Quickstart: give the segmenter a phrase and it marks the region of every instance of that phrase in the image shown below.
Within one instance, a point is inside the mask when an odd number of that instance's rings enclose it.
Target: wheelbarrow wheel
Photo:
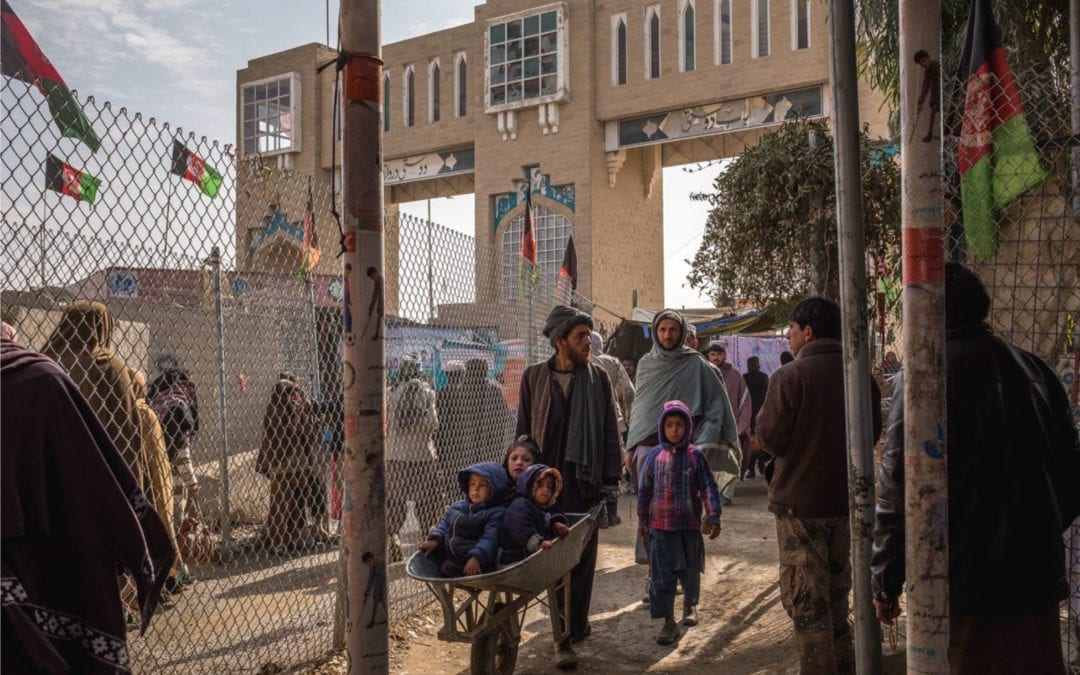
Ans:
[[[513,612],[493,629],[474,638],[471,653],[471,675],[512,675],[516,664],[520,638],[520,629],[518,613]],[[491,609],[492,614],[504,608],[504,603],[495,603]]]

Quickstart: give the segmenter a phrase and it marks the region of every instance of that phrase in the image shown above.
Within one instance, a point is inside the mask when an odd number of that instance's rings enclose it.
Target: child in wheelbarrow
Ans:
[[[418,548],[438,564],[443,577],[473,576],[492,570],[497,562],[500,523],[505,512],[506,471],[498,462],[480,462],[458,473],[458,480],[465,497],[453,503],[439,523],[428,534],[426,539]]]
[[[562,486],[562,478],[557,469],[541,464],[533,464],[521,472],[516,482],[516,496],[510,504],[502,520],[500,536],[500,564],[508,565],[522,560],[538,550],[550,548],[555,538],[565,537],[569,530],[567,518],[557,503]]]
[[[658,424],[660,443],[650,451],[643,465],[639,482],[638,501],[639,531],[650,540],[651,587],[649,601],[651,618],[665,620],[656,640],[661,645],[673,644],[682,633],[674,617],[676,579],[681,580],[684,588],[682,626],[694,626],[698,624],[697,608],[700,592],[700,576],[704,568],[704,549],[703,528],[711,540],[720,534],[721,503],[718,488],[704,454],[689,442],[692,436],[692,420],[688,407],[680,401],[668,401],[662,408]],[[702,523],[704,509],[706,522]]]

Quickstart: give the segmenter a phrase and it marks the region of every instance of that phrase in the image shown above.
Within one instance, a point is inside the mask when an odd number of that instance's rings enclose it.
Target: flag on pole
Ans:
[[[58,72],[45,55],[7,1],[3,0],[0,15],[2,22],[0,41],[0,67],[3,75],[24,81],[37,87],[45,97],[53,119],[63,136],[80,140],[95,151],[100,147],[100,141],[77,101]]]
[[[976,260],[987,260],[997,251],[998,217],[1000,210],[1025,191],[1035,186],[1045,178],[1046,171],[1041,164],[1028,128],[1019,91],[1002,47],[1000,30],[994,19],[990,0],[974,0],[969,13],[966,41],[960,64],[961,72],[966,76],[964,112],[958,154],[965,239]]]
[[[65,195],[73,197],[78,201],[94,202],[100,185],[99,179],[62,161],[50,153],[47,156],[45,164],[45,187]]]
[[[535,226],[533,208],[531,197],[531,185],[526,187],[525,198],[525,211],[523,217],[523,227],[521,249],[521,254],[523,259],[531,264],[535,268],[537,261],[537,251],[535,237]]]
[[[557,283],[554,305],[571,305],[573,291],[577,289],[577,261],[576,250],[572,236],[568,240]]]
[[[212,198],[217,196],[223,179],[221,174],[211,166],[205,163],[204,159],[191,151],[179,141],[173,140],[171,172],[197,184],[202,192]]]
[[[311,177],[308,176],[308,194],[304,217],[304,230],[302,248],[302,257],[304,270],[309,273],[317,266],[321,258],[321,253],[314,213]]]

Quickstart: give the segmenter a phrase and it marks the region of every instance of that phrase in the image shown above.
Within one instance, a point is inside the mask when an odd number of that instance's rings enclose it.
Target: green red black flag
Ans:
[[[78,201],[94,202],[100,184],[100,180],[83,171],[72,166],[54,156],[50,153],[46,158],[45,169],[45,187],[65,195],[73,197]]]
[[[45,97],[52,116],[63,136],[78,139],[95,151],[100,147],[100,141],[71,91],[6,0],[3,0],[0,15],[2,22],[0,40],[0,65],[3,75],[35,85]]]
[[[537,263],[537,253],[535,237],[535,227],[533,209],[531,197],[531,185],[526,187],[525,196],[525,211],[523,217],[523,225],[521,249],[521,256],[535,267]]]
[[[577,261],[576,250],[572,235],[568,241],[557,282],[555,304],[571,305],[573,290],[577,289]]]
[[[1041,164],[1028,128],[1019,91],[1002,47],[1000,30],[994,19],[990,0],[974,0],[969,15],[966,40],[960,66],[966,78],[964,112],[958,155],[965,236],[969,249],[977,260],[987,260],[997,251],[998,214],[1008,203],[1044,179],[1047,173]]]
[[[204,159],[187,148],[181,142],[174,140],[173,144],[171,172],[197,184],[202,192],[212,198],[216,197],[222,183],[222,175],[215,169],[206,163]]]

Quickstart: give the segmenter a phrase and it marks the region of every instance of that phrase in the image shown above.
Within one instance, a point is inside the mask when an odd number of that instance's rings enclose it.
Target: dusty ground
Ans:
[[[766,484],[760,479],[740,484],[734,505],[724,508],[723,531],[718,539],[706,542],[707,558],[699,610],[701,625],[688,630],[677,646],[660,647],[654,639],[660,623],[650,619],[646,606],[641,603],[644,581],[644,567],[633,564],[633,524],[630,517],[632,497],[625,497],[622,506],[623,525],[601,531],[600,559],[597,571],[592,608],[593,636],[576,646],[580,661],[578,673],[698,672],[763,673],[798,672],[790,623],[781,605],[777,580],[777,549],[773,517],[766,510]],[[438,616],[430,611],[398,629],[392,650],[392,672],[402,675],[428,673],[468,673],[469,645],[441,643],[436,636]],[[516,673],[558,673],[553,667],[549,620],[543,608],[534,608],[527,613]],[[886,658],[886,672],[903,672],[902,642],[899,653]]]

